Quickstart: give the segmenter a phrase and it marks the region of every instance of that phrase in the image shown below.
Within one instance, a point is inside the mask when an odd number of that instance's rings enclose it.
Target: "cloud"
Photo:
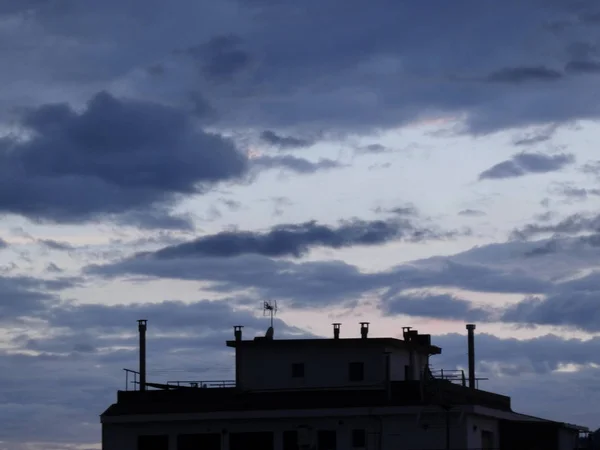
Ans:
[[[252,159],[251,161],[253,166],[263,170],[268,169],[284,169],[301,174],[312,174],[321,170],[328,170],[343,167],[343,165],[336,161],[328,159],[321,159],[316,162],[312,162],[306,159],[295,157],[291,155],[280,155],[276,156],[260,156]]]
[[[388,298],[384,298],[382,304],[382,312],[386,315],[393,315],[398,314],[421,317],[452,320],[457,320],[470,322],[477,321],[491,321],[492,312],[484,309],[473,306],[471,302],[446,294],[437,295],[433,294],[422,294],[416,295],[401,294]]]
[[[572,60],[574,61],[569,61],[565,67],[566,73],[583,74],[596,74],[600,73],[600,62],[596,61],[582,60]]]
[[[33,317],[37,314],[45,310],[59,301],[58,292],[67,288],[73,287],[76,283],[76,280],[67,278],[51,280],[24,276],[0,276],[0,294],[3,299],[0,303],[0,322],[8,324],[27,318]]]
[[[482,172],[479,176],[479,180],[492,179],[501,179],[519,177],[523,176],[529,173],[546,173],[560,170],[572,163],[576,160],[572,154],[559,154],[551,156],[538,153],[527,153],[523,152],[515,155],[509,160],[501,162]]]
[[[235,147],[232,142],[220,136],[197,130],[180,111],[155,104],[134,101],[120,100],[106,93],[100,93],[89,102],[86,109],[79,114],[65,104],[46,105],[29,111],[22,117],[22,124],[32,136],[25,140],[7,137],[0,141],[1,174],[0,191],[0,211],[21,215],[36,220],[64,223],[73,223],[117,216],[122,221],[162,227],[184,226],[186,220],[169,215],[168,209],[181,195],[201,193],[216,183],[236,179],[243,176],[248,167],[246,159]]]
[[[252,62],[253,58],[248,52],[240,48],[243,44],[243,39],[239,36],[232,34],[227,35],[222,35],[213,37],[205,44],[188,49],[188,54],[197,61],[203,74],[216,83],[222,83],[226,81],[230,81],[237,75],[245,70]]]
[[[473,217],[479,217],[487,215],[484,211],[471,209],[465,209],[460,211],[459,211],[458,215],[462,216]]]
[[[580,213],[576,213],[568,216],[560,221],[552,224],[538,223],[531,223],[512,231],[511,237],[515,239],[529,239],[540,235],[549,234],[556,234],[569,235],[587,232],[598,232],[600,229],[600,215]]]
[[[410,289],[443,288],[454,288],[477,292],[540,294],[547,292],[552,286],[544,278],[510,266],[500,267],[469,262],[462,263],[449,258],[437,262],[405,264],[381,271],[363,272],[356,266],[340,261],[315,261],[299,262],[287,260],[276,260],[260,255],[243,255],[230,258],[210,257],[177,257],[160,259],[146,253],[110,263],[90,265],[83,271],[87,274],[111,279],[141,275],[145,277],[203,281],[203,290],[219,294],[238,292],[255,295],[259,298],[275,298],[288,301],[296,308],[320,308],[330,305],[354,305],[365,295],[392,297]],[[521,253],[516,256],[520,260],[524,259]]]
[[[314,221],[297,224],[285,224],[276,226],[267,232],[227,231],[202,237],[193,241],[164,248],[153,253],[153,257],[160,259],[167,259],[197,257],[232,257],[245,254],[257,254],[274,257],[287,256],[301,257],[311,248],[318,247],[340,248],[363,245],[370,246],[383,244],[397,239],[412,242],[452,238],[454,233],[436,231],[420,227],[407,220],[384,220],[366,221],[355,219],[341,222],[337,227],[321,225]]]
[[[281,149],[285,150],[292,149],[311,147],[314,143],[313,141],[306,139],[299,138],[291,136],[281,136],[270,130],[264,130],[260,136],[262,140],[273,146],[279,147]]]
[[[363,146],[359,146],[355,148],[355,152],[359,154],[380,154],[393,152],[394,150],[384,145],[377,143],[373,143],[375,144],[371,144]]]
[[[417,208],[413,205],[408,204],[404,206],[399,206],[391,208],[376,207],[373,211],[378,214],[392,214],[400,216],[417,216],[418,212]]]
[[[553,193],[560,195],[568,199],[573,200],[585,200],[592,196],[600,196],[600,189],[594,188],[589,188],[577,187],[570,183],[562,183],[555,186]]]
[[[39,243],[51,250],[64,251],[69,251],[74,250],[77,248],[71,244],[67,242],[62,242],[50,239],[38,239],[38,243]]]
[[[555,81],[561,79],[563,75],[558,71],[542,66],[537,66],[533,67],[517,67],[501,69],[492,73],[487,77],[487,81],[503,83],[512,83],[517,84],[529,82],[542,82]]]
[[[543,128],[532,133],[514,140],[513,143],[514,146],[531,146],[551,140],[555,134],[558,128],[558,125],[553,124]]]
[[[74,8],[67,10],[46,2],[26,2],[27,6],[7,8],[6,16],[15,19],[26,9],[33,26],[8,28],[2,31],[4,38],[38,50],[25,58],[5,49],[2,55],[11,69],[0,81],[28,80],[0,96],[0,104],[14,104],[16,99],[30,101],[43,89],[77,96],[97,85],[123,81],[132,92],[178,99],[192,91],[201,91],[225,128],[236,126],[258,130],[289,129],[293,137],[303,131],[351,134],[396,127],[424,117],[465,117],[465,130],[478,134],[501,129],[598,117],[599,108],[589,97],[595,77],[571,77],[572,71],[589,71],[595,61],[591,54],[573,50],[577,44],[597,41],[599,30],[574,14],[567,2],[521,2],[509,0],[486,10],[471,0],[453,9],[444,6],[433,13],[422,5],[385,1],[385,7],[362,4],[348,10],[342,0],[335,0],[324,10],[318,1],[309,0],[300,12],[288,1],[229,0],[216,4],[183,0],[170,5],[156,3],[144,14],[145,28],[139,29],[138,40],[125,39],[139,22],[139,3],[125,4],[110,0],[89,10]],[[199,30],[196,26],[196,17],[211,17]],[[469,28],[472,17],[479,17],[480,28]],[[51,39],[54,45],[39,50],[39,43]],[[560,36],[548,23],[563,24]],[[464,48],[464,55],[455,53],[456,47]],[[433,63],[427,55],[438,55]],[[146,69],[161,67],[151,73]],[[111,22],[110,34],[105,26]],[[511,35],[504,33],[510,25]]]

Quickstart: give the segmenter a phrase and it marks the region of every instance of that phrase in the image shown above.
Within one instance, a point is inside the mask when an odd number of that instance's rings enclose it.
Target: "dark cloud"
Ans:
[[[376,207],[373,211],[378,214],[392,214],[400,216],[417,216],[418,212],[417,208],[413,205],[408,204],[410,205],[400,206],[390,208]]]
[[[0,276],[0,295],[3,299],[0,303],[0,322],[7,324],[30,317],[34,317],[41,312],[46,310],[59,301],[58,291],[75,286],[77,280],[69,279],[56,279],[52,280],[22,276]]]
[[[479,292],[538,294],[547,292],[551,285],[545,280],[510,267],[503,268],[474,263],[460,263],[446,258],[443,262],[424,265],[401,265],[384,271],[374,272],[363,272],[357,267],[340,261],[298,262],[286,260],[277,260],[257,255],[244,255],[231,258],[206,257],[200,258],[157,258],[147,254],[142,254],[112,263],[88,266],[84,273],[110,278],[137,276],[204,281],[203,289],[217,293],[250,292],[260,297],[287,300],[297,307],[308,308],[318,308],[333,304],[354,304],[364,295],[384,291],[388,299],[407,290],[441,287],[454,288]],[[523,259],[522,250],[518,258]]]
[[[557,234],[570,235],[585,232],[596,232],[600,230],[600,215],[578,213],[569,216],[554,224],[536,223],[528,224],[518,229],[513,230],[511,237],[515,239],[527,239],[541,235],[548,234]]]
[[[524,256],[530,257],[531,256],[535,256],[546,255],[558,252],[559,246],[558,241],[554,240],[551,240],[546,242],[542,245],[533,249],[529,250],[524,253]]]
[[[523,176],[529,173],[546,173],[560,170],[575,161],[574,155],[570,154],[547,155],[539,153],[527,153],[523,152],[515,155],[509,160],[501,162],[482,172],[479,176],[479,180],[490,179],[499,179],[519,177]]]
[[[69,94],[78,95],[95,83],[107,84],[139,68],[167,67],[162,76],[149,75],[134,86],[147,94],[203,91],[225,127],[236,126],[258,130],[285,129],[338,131],[346,134],[395,127],[432,114],[466,118],[467,130],[478,133],[512,127],[598,117],[598,106],[588,98],[594,83],[593,77],[566,77],[556,68],[596,60],[571,48],[577,43],[596,42],[600,31],[578,16],[562,1],[503,2],[486,9],[473,0],[433,12],[421,5],[383,0],[371,5],[332,0],[326,9],[317,0],[308,0],[301,12],[290,1],[255,1],[191,2],[184,0],[168,5],[152,0],[152,6],[142,9],[140,0],[125,4],[110,0],[86,9],[58,2],[28,2],[24,9],[36,12],[27,17],[35,26],[3,30],[6,42],[20,42],[31,51],[26,53],[3,49],[10,68],[0,81],[26,80],[18,91],[5,91],[0,97],[5,101],[24,98],[29,101],[47,84],[55,92],[70,86]],[[560,38],[549,30],[549,24],[563,24]],[[9,7],[12,15],[24,10],[20,7]],[[135,28],[139,39],[127,39]],[[478,27],[470,27],[473,17],[478,17]],[[173,58],[173,49],[187,49]],[[41,46],[51,38],[54,46]],[[196,73],[188,74],[188,64]]]
[[[541,66],[537,66],[535,67],[518,67],[501,69],[488,75],[487,80],[491,82],[510,83],[517,84],[529,82],[542,82],[555,81],[561,79],[563,75],[556,70]]]
[[[4,138],[0,143],[1,172],[0,193],[0,211],[22,215],[32,219],[59,222],[76,222],[114,216],[133,223],[168,227],[185,226],[186,221],[170,215],[167,208],[181,195],[199,193],[217,182],[236,179],[244,174],[247,168],[247,160],[230,141],[219,136],[198,131],[181,112],[156,104],[119,100],[105,93],[94,96],[83,113],[77,113],[66,105],[47,105],[27,112],[23,117],[22,123],[33,136],[27,140]]]
[[[189,49],[188,53],[199,62],[202,71],[211,81],[221,83],[225,81],[230,81],[236,75],[248,68],[252,61],[252,56],[246,51],[240,48],[243,44],[243,39],[239,36],[231,34],[213,37],[206,44]]]
[[[532,323],[542,325],[565,326],[595,333],[600,331],[599,321],[600,317],[599,299],[600,291],[600,278],[597,272],[580,279],[565,283],[558,288],[556,292],[544,298],[536,297],[528,298],[508,308],[502,317],[503,321],[518,323]]]
[[[299,138],[291,136],[281,136],[270,130],[265,130],[260,135],[261,139],[269,144],[280,148],[284,150],[311,147],[314,143],[314,141],[306,139]]]
[[[77,248],[71,244],[67,242],[62,242],[50,239],[39,239],[37,242],[51,250],[66,251],[71,251]]]
[[[545,127],[542,129],[528,135],[519,138],[514,140],[512,145],[519,146],[531,146],[545,142],[549,141],[554,135],[558,127],[557,125],[550,125],[549,127]]]
[[[378,143],[374,143],[376,144],[372,144],[361,146],[355,148],[356,153],[363,154],[378,154],[389,153],[394,151],[388,147]]]
[[[407,220],[388,220],[364,221],[355,219],[341,222],[337,227],[321,225],[314,221],[298,224],[285,224],[276,226],[267,232],[227,231],[203,237],[193,241],[164,248],[153,253],[152,256],[158,259],[167,259],[197,257],[232,257],[245,254],[257,254],[274,257],[287,256],[301,257],[312,248],[319,247],[340,248],[364,245],[379,245],[396,240],[404,240],[412,242],[449,238],[453,237],[453,233],[447,233],[421,228]]]
[[[600,62],[596,61],[575,60],[570,62],[565,66],[565,70],[569,73],[582,74],[595,74],[600,73]]]
[[[251,161],[253,166],[262,169],[286,169],[301,174],[312,174],[321,170],[328,170],[343,167],[343,165],[336,161],[328,159],[321,159],[317,162],[313,162],[306,159],[300,158],[290,155],[279,155],[277,156],[260,156],[252,159]]]

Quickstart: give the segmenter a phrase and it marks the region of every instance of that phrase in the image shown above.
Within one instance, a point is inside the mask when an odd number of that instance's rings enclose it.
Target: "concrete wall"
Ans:
[[[558,435],[559,444],[558,447],[559,450],[572,450],[577,448],[578,439],[579,431],[563,428],[559,430]]]
[[[242,420],[158,423],[148,424],[104,424],[103,429],[103,450],[136,450],[137,435],[156,435],[169,434],[170,450],[176,450],[177,435],[192,433],[222,433],[222,450],[228,450],[228,433],[254,431],[274,431],[275,443],[275,450],[282,450],[282,433],[286,430],[295,430],[300,426],[305,426],[314,433],[318,430],[335,430],[337,434],[337,449],[342,450],[352,449],[352,429],[364,429],[367,433],[367,445],[364,450],[419,450],[444,449],[446,440],[446,415],[440,411],[432,411],[418,415],[333,417],[261,420]],[[451,447],[464,449],[467,443],[466,430],[468,423],[465,417],[453,413],[450,417],[450,429]]]
[[[312,348],[300,351],[281,348],[250,348],[238,349],[238,372],[243,388],[251,390],[354,386],[380,384],[385,381],[385,363],[384,354],[385,348],[378,349],[374,348],[334,349],[323,345],[323,348]],[[409,364],[409,356],[408,351],[393,349],[390,356],[391,380],[404,380],[405,372],[405,366]],[[364,380],[360,382],[350,382],[348,378],[348,367],[350,362],[364,362]],[[302,378],[292,378],[291,368],[293,363],[304,363],[306,375]],[[427,357],[415,355],[415,367],[414,378],[418,379],[421,370],[427,362]]]
[[[484,448],[482,440],[482,433],[485,431],[492,433],[493,441],[491,448],[496,449],[500,447],[499,431],[498,420],[496,419],[479,416],[468,416],[465,420],[466,430],[465,428],[466,436],[467,448],[482,449]]]

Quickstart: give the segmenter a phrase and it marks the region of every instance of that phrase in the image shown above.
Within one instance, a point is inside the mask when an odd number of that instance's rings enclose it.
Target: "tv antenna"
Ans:
[[[270,326],[273,327],[274,316],[276,315],[278,308],[276,299],[272,301],[264,301],[263,304],[263,315],[270,315]]]

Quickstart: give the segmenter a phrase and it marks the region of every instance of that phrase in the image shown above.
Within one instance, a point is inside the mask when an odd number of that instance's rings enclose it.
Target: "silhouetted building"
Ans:
[[[235,349],[235,381],[154,383],[146,381],[145,370],[145,343],[146,321],[140,321],[140,371],[132,374],[140,380],[137,390],[118,392],[117,401],[101,415],[103,450],[328,450],[372,449],[385,450],[489,449],[524,450],[571,450],[576,449],[578,434],[586,428],[524,415],[512,411],[509,397],[478,389],[475,374],[473,325],[469,325],[469,366],[468,377],[461,371],[433,371],[429,361],[431,356],[441,354],[441,349],[431,343],[431,337],[407,328],[403,328],[403,339],[368,337],[369,323],[361,323],[361,338],[340,338],[340,324],[334,324],[334,339],[274,339],[271,327],[266,336],[243,341],[241,325],[234,328],[234,338],[226,344]]]

